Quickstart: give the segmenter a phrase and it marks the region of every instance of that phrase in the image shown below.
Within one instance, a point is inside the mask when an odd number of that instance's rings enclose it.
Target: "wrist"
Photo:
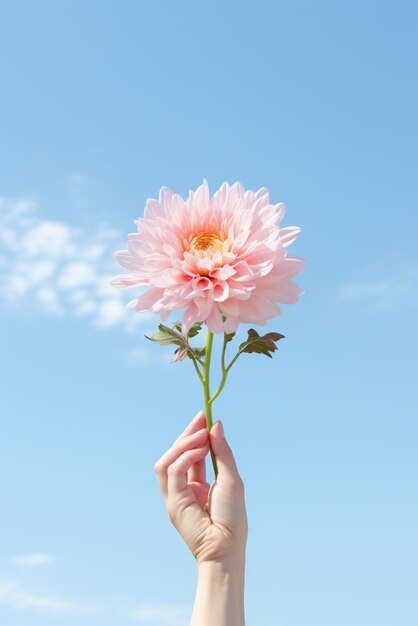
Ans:
[[[207,560],[198,563],[198,579],[195,603],[192,616],[191,626],[237,626],[245,626],[244,609],[245,549],[243,551],[230,557],[217,560]]]
[[[216,559],[198,561],[198,572],[199,576],[203,576],[209,580],[213,580],[215,582],[219,579],[229,579],[231,576],[236,577],[244,574],[245,570],[245,548],[243,550],[227,556]]]
[[[232,601],[236,611],[243,609],[244,595],[245,565],[245,550],[230,557],[217,560],[209,560],[198,563],[198,584],[200,588],[204,589],[207,594],[217,599],[217,601]]]

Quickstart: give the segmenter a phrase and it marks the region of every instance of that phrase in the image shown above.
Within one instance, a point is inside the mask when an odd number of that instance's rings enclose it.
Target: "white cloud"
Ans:
[[[138,288],[135,293],[115,288],[110,283],[111,277],[123,271],[114,258],[114,252],[125,245],[126,237],[108,226],[101,224],[91,230],[73,226],[57,220],[43,219],[36,202],[31,199],[15,200],[0,198],[0,305],[13,311],[20,307],[31,312],[38,312],[49,315],[64,315],[72,317],[89,317],[96,328],[106,328],[119,326],[129,333],[137,331],[151,316],[156,324],[159,320],[154,314],[136,313],[126,307],[127,302],[143,290]]]
[[[131,614],[131,618],[138,621],[143,622],[150,626],[186,626],[189,624],[191,613],[191,609],[186,606],[169,606],[147,605],[141,605],[134,609]]]
[[[97,326],[102,327],[106,327],[113,326],[120,323],[124,319],[126,314],[126,310],[124,305],[120,302],[113,299],[108,299],[100,304],[98,311],[98,317],[96,321]]]
[[[79,303],[74,307],[74,313],[76,317],[81,317],[94,313],[97,307],[96,303],[92,300],[86,299]]]
[[[51,288],[46,287],[44,288],[37,289],[35,294],[38,302],[43,310],[47,313],[54,314],[58,314],[62,313],[62,309],[59,303],[58,293]]]
[[[97,606],[83,606],[62,598],[29,592],[21,588],[15,581],[7,580],[0,580],[0,604],[16,610],[27,610],[47,612],[59,614],[82,615],[91,614],[95,614],[101,611],[103,607]]]
[[[33,554],[21,555],[14,556],[10,558],[10,562],[15,565],[26,567],[38,567],[38,566],[51,563],[55,561],[55,557],[53,555],[42,553],[37,553]]]
[[[63,289],[68,290],[95,283],[97,279],[93,264],[86,262],[73,262],[65,265],[58,278],[58,286]]]
[[[29,257],[38,257],[43,255],[46,250],[49,257],[56,258],[70,257],[75,251],[76,243],[74,240],[74,232],[70,227],[62,223],[54,221],[45,220],[34,223],[25,232],[21,233],[18,242],[19,248]]]

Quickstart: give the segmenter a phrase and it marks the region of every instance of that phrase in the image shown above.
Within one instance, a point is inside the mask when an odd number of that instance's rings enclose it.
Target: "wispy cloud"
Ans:
[[[129,609],[126,602],[126,598],[109,598],[104,603],[81,603],[72,599],[48,592],[31,589],[25,580],[18,580],[5,576],[0,576],[0,606],[19,612],[38,613],[59,616],[83,616],[112,613],[124,619],[130,619],[148,626],[188,626],[192,610],[190,606],[180,605],[163,605],[141,604]],[[22,567],[22,575],[26,577],[29,569],[55,562],[54,555],[43,553],[14,555],[8,559],[11,564]]]
[[[59,614],[74,615],[79,615],[96,614],[102,611],[104,607],[98,606],[83,606],[66,599],[27,591],[21,588],[19,584],[15,581],[0,579],[0,604],[16,610],[29,610]]]
[[[374,312],[379,311],[388,311],[399,305],[406,303],[418,303],[418,265],[415,261],[411,263],[395,263],[386,267],[370,268],[364,272],[365,277],[347,283],[341,286],[339,295],[342,300],[361,303],[366,309]]]
[[[41,553],[35,553],[37,554],[32,554],[12,556],[9,561],[14,565],[31,568],[40,566],[51,563],[55,561],[55,557],[53,555]]]
[[[189,624],[191,612],[191,608],[186,606],[180,606],[176,605],[172,606],[142,605],[134,609],[131,614],[131,618],[144,623],[148,626],[186,626]]]
[[[0,198],[0,305],[10,308],[20,307],[50,315],[64,315],[89,318],[96,328],[106,328],[118,325],[130,333],[155,315],[145,313],[136,314],[125,305],[134,296],[110,285],[111,278],[120,271],[114,259],[114,251],[124,246],[125,239],[119,232],[104,224],[99,225],[91,231],[56,220],[43,219],[36,202],[30,199],[13,200]]]

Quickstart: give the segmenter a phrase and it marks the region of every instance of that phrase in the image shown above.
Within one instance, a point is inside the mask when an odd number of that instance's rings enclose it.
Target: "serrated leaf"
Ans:
[[[173,325],[176,330],[180,333],[181,333],[181,330],[182,326],[181,322],[174,322]]]
[[[258,333],[255,329],[249,329],[247,340],[240,344],[239,349],[241,352],[254,353],[260,353],[272,358],[271,353],[277,350],[276,342],[285,337],[284,335],[275,332],[271,332],[261,336]]]
[[[150,337],[144,336],[151,341],[158,342],[161,346],[172,345],[176,345],[181,349],[186,351],[186,355],[176,349],[175,354],[175,358],[172,358],[174,362],[184,359],[187,354],[191,358],[195,358],[203,364],[202,360],[192,347],[179,331],[178,333],[177,331],[162,324],[159,324],[158,329],[160,329]]]
[[[200,331],[202,327],[203,323],[204,322],[196,322],[190,328],[188,333],[187,338],[191,338],[197,335]],[[173,325],[177,331],[181,334],[182,332],[182,326],[181,322],[174,322]]]
[[[174,344],[181,345],[182,342],[184,342],[184,338],[178,333],[174,330],[162,324],[158,325],[159,330],[150,337],[145,335],[146,338],[152,341],[160,343],[160,345],[169,345]]]
[[[204,357],[206,353],[206,347],[194,347],[193,349],[195,353],[196,354],[200,357]]]

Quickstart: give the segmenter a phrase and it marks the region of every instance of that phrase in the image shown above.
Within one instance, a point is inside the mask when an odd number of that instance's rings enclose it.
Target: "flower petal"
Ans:
[[[161,319],[167,319],[172,311],[185,308],[181,328],[187,331],[195,321],[207,321],[211,332],[232,332],[242,322],[265,324],[270,318],[281,313],[279,303],[294,303],[304,291],[291,280],[303,267],[304,259],[289,256],[286,249],[295,239],[301,230],[297,227],[278,228],[285,212],[284,203],[270,204],[268,189],[247,190],[237,181],[231,186],[225,181],[211,199],[207,182],[205,178],[195,192],[191,190],[186,200],[166,187],[161,187],[158,199],[147,199],[143,217],[136,219],[137,232],[129,234],[127,248],[116,253],[117,261],[129,271],[112,279],[112,285],[119,287],[147,286],[148,290],[129,304],[136,310],[152,310],[160,315]]]
[[[220,312],[216,304],[212,310],[211,314],[207,319],[207,323],[209,330],[213,333],[219,333],[224,332],[223,327],[223,321]]]
[[[289,227],[281,229],[280,230],[280,240],[282,244],[282,245],[287,246],[291,244],[296,238],[299,234],[301,230],[301,228],[292,226],[294,227]]]
[[[220,302],[224,301],[228,298],[229,294],[229,285],[227,281],[221,281],[213,280],[212,296],[213,300]]]
[[[147,279],[142,279],[134,274],[121,274],[116,276],[110,281],[113,286],[123,288],[131,288],[131,287],[144,285],[148,283]]]
[[[164,290],[162,289],[152,287],[130,303],[129,304],[130,308],[134,308],[136,312],[137,311],[143,311],[152,310],[153,306],[164,294]]]

